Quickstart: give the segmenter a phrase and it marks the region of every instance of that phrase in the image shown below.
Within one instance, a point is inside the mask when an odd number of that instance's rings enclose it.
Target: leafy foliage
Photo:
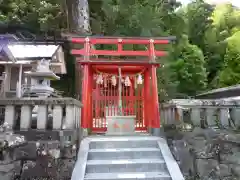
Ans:
[[[89,2],[90,12],[91,31],[93,35],[100,35],[149,36],[164,36],[173,35],[177,37],[177,42],[171,46],[166,48],[170,52],[170,56],[164,59],[160,59],[162,66],[158,71],[158,82],[160,99],[165,100],[170,98],[192,96],[202,91],[209,89],[237,84],[240,82],[240,68],[239,64],[240,58],[240,10],[230,4],[226,4],[214,6],[208,4],[203,0],[194,0],[186,6],[182,6],[177,0],[130,0],[126,1],[118,0],[95,0]],[[69,29],[69,24],[75,19],[68,12],[67,8],[76,4],[81,5],[80,0],[63,1],[57,0],[2,0],[0,4],[0,19],[2,23],[14,24],[20,24],[30,27],[36,35],[42,31]],[[75,73],[69,73],[61,83],[72,83],[68,87],[67,91],[73,93],[74,80],[70,81],[73,77]],[[72,61],[68,61],[68,72],[73,72],[74,64]],[[83,7],[77,7],[78,11],[82,11]],[[133,48],[141,49],[140,45]]]
[[[62,6],[62,4],[58,3],[62,1],[54,0],[41,0],[43,1],[37,0],[2,0],[0,6],[0,19],[2,23],[15,24],[23,24],[32,28],[35,32],[39,32],[39,30],[44,30],[57,29],[55,28],[60,29],[66,26],[64,19],[65,15]]]
[[[207,76],[205,65],[204,57],[203,53],[200,48],[195,45],[193,45],[189,43],[187,38],[186,37],[184,45],[183,43],[177,60],[177,61],[172,64],[172,70],[177,73],[176,74],[176,79],[179,83],[178,87],[178,92],[188,95],[192,96],[199,92],[200,92],[206,88]]]
[[[240,59],[240,48],[239,50],[240,42],[240,31],[239,31],[235,33],[229,38],[228,39],[228,44],[226,52],[224,58],[224,67],[220,73],[219,82],[220,80],[220,86],[222,86],[222,87],[231,85],[238,84],[240,83],[240,63],[239,65]]]

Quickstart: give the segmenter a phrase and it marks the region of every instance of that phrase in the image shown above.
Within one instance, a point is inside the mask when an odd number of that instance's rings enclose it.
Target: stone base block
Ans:
[[[106,116],[107,126],[107,130],[106,135],[128,135],[135,134],[135,116]]]

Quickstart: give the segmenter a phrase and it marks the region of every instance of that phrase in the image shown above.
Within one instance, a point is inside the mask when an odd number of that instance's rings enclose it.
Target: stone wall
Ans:
[[[33,179],[44,180],[66,180],[71,179],[71,174],[73,170],[77,155],[77,150],[80,139],[81,141],[80,118],[80,113],[81,103],[75,99],[69,98],[50,98],[46,99],[32,98],[24,98],[20,99],[0,99],[0,105],[3,110],[0,119],[0,180],[35,180]],[[20,144],[16,143],[20,137],[24,137],[24,143]],[[8,125],[7,131],[1,128],[4,123]]]
[[[240,180],[240,117],[240,100],[214,100],[182,99],[174,99],[166,103],[162,104],[160,108],[161,112],[161,122],[164,128],[165,134],[172,152],[187,180]]]
[[[165,130],[166,137],[173,155],[178,162],[183,174],[186,178],[186,180],[240,180],[240,132],[235,131],[231,130],[227,130],[204,129],[197,127],[190,131],[185,131],[181,128],[175,126],[167,127],[166,125]]]
[[[25,135],[27,143],[19,147],[11,149],[5,149],[1,151],[3,155],[0,161],[0,180],[30,180],[34,179],[51,180],[66,180],[71,179],[71,174],[73,170],[76,159],[77,151],[77,143],[76,132],[68,130],[69,131],[42,131],[33,130],[25,132],[15,132],[18,134]]]

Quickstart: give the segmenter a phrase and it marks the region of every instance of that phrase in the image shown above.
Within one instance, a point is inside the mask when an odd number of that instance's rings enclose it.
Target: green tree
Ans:
[[[175,28],[171,28],[170,23],[172,23],[172,19],[176,19],[174,11],[180,4],[173,0],[167,2],[163,0],[159,1],[160,0],[140,0],[134,1],[132,0],[124,2],[120,0],[104,0],[102,6],[103,17],[102,22],[102,33],[109,35],[116,35],[139,36],[160,36],[169,35],[170,30]]]
[[[128,36],[163,36],[174,35],[178,38],[176,44],[165,47],[157,47],[170,52],[170,56],[158,60],[164,66],[158,70],[159,93],[163,100],[170,98],[179,97],[179,95],[193,95],[204,90],[237,83],[239,79],[237,62],[239,58],[238,44],[240,25],[240,10],[229,4],[214,6],[208,4],[201,0],[195,0],[185,7],[181,7],[177,0],[131,0],[124,2],[121,0],[98,0],[92,1],[82,0],[70,0],[66,1],[54,0],[2,0],[0,7],[0,19],[2,23],[13,24],[17,24],[29,27],[33,33],[38,34],[52,30],[83,35],[89,34],[115,36],[121,35]],[[75,75],[74,70],[76,68],[75,59],[67,57],[68,74],[62,77],[62,81],[55,85],[59,87],[71,81],[72,83],[68,87],[64,86],[69,94],[74,95],[73,89],[75,85],[81,88],[81,82],[78,80],[74,80]],[[129,46],[128,49],[144,49],[148,47],[138,46]],[[227,78],[228,75],[232,76]]]
[[[19,24],[24,25],[32,29],[34,33],[38,33],[41,31],[47,31],[55,29],[62,29],[66,27],[66,18],[63,4],[59,3],[62,1],[56,0],[3,0],[0,4],[0,19],[2,23],[13,24]]]
[[[205,49],[205,41],[204,43],[205,38],[205,34],[208,29],[211,28],[212,23],[211,16],[213,11],[213,7],[209,4],[205,3],[204,0],[196,0],[192,2],[187,6],[186,16],[188,25],[188,30],[189,42],[196,45],[204,51]]]
[[[227,39],[228,43],[228,44],[225,56],[224,57],[224,67],[219,76],[220,86],[223,87],[238,84],[240,83],[240,63],[239,65],[240,59],[240,52],[239,48],[240,44],[240,31],[239,31],[234,34],[234,35]]]
[[[202,91],[206,89],[207,83],[207,74],[205,66],[204,56],[201,49],[195,45],[190,44],[186,36],[182,41],[178,48],[178,53],[180,54],[175,55],[179,58],[173,63],[172,64],[172,68],[171,68],[175,73],[175,79],[178,83],[177,89],[178,93],[185,94],[191,96],[193,96]]]
[[[215,68],[216,75],[211,85],[214,87],[221,87],[225,86],[232,85],[239,83],[238,68],[237,64],[238,60],[238,55],[240,52],[238,48],[240,44],[238,38],[239,40],[239,30],[240,30],[239,26],[240,10],[230,4],[226,4],[222,5],[217,5],[212,16],[214,28],[216,34],[215,36],[217,40],[215,51],[219,58],[212,62],[212,68]],[[208,37],[214,37],[213,35]]]

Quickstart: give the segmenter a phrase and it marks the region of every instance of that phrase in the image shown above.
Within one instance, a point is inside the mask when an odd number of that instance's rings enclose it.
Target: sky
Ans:
[[[206,0],[206,2],[211,3],[215,3],[218,2],[216,3],[230,2],[235,6],[240,7],[240,0]],[[177,0],[179,1],[183,4],[186,4],[192,1],[190,0]]]

